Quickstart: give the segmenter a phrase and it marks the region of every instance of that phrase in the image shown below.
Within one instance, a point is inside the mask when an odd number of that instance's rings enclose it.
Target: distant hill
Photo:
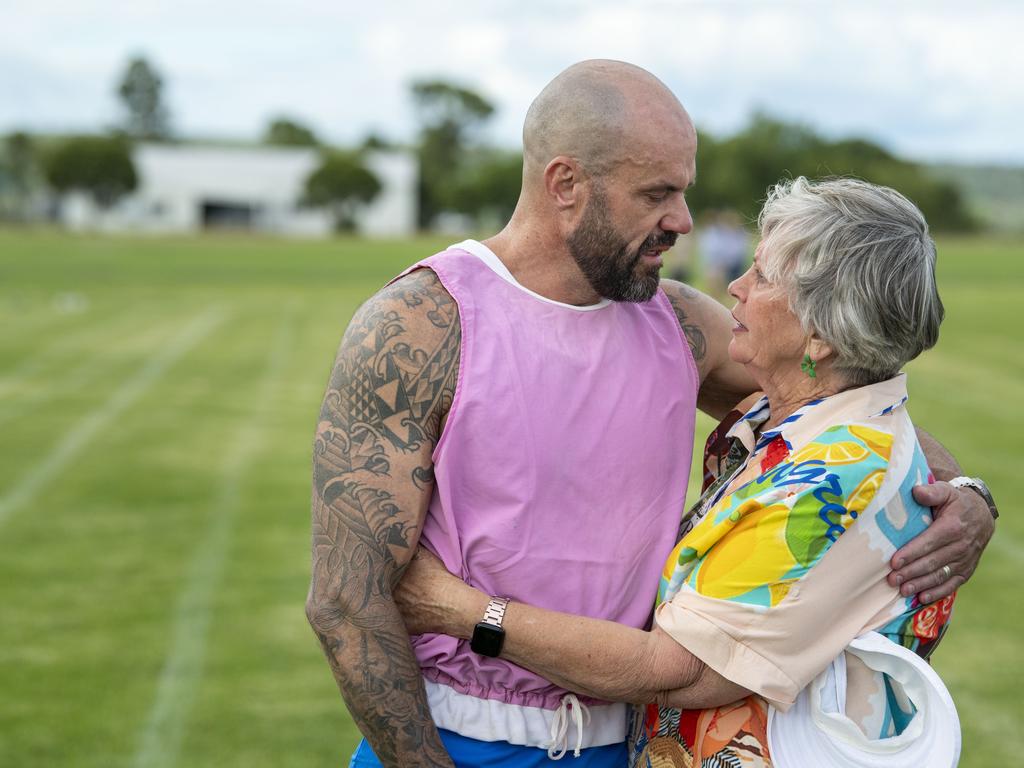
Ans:
[[[950,182],[961,188],[969,208],[981,221],[985,228],[1000,232],[1024,233],[1024,167],[944,164],[926,165],[928,173],[937,179]]]

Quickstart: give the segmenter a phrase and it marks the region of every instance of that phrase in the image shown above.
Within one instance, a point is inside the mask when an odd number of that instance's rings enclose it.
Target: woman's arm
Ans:
[[[600,699],[643,704],[654,702],[681,708],[703,708],[731,703],[750,693],[720,676],[660,629],[647,632],[612,622],[550,611],[513,601],[506,611],[503,623],[506,635],[501,657],[534,671],[558,686]],[[395,596],[410,634],[440,633],[468,640],[483,614],[490,597],[448,573],[438,559],[421,548],[410,564]]]

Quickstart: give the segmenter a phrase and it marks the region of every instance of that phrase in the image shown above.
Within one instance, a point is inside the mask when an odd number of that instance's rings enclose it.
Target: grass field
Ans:
[[[405,265],[443,245],[442,241],[297,243],[239,237],[145,240],[73,237],[46,232],[0,232],[0,766],[111,766],[341,766],[358,739],[302,611],[308,578],[309,454],[320,397],[340,334],[357,304]],[[1023,619],[1012,593],[1024,569],[1024,524],[1016,497],[1024,494],[1021,445],[1024,354],[1016,312],[1024,300],[1023,243],[1007,240],[960,239],[940,241],[940,280],[948,314],[939,347],[911,366],[911,410],[917,422],[942,438],[968,471],[988,479],[1005,512],[983,564],[958,601],[954,624],[934,662],[953,692],[963,723],[965,768],[1017,765],[1024,750]]]

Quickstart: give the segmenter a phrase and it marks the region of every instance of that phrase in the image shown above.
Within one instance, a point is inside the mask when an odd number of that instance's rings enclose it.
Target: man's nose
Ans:
[[[684,198],[680,195],[678,201],[670,212],[664,216],[660,223],[661,228],[665,231],[669,231],[684,235],[690,232],[693,227],[693,221],[687,204]]]

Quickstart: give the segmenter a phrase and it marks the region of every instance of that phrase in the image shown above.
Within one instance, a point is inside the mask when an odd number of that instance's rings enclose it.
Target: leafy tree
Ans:
[[[127,114],[124,127],[126,133],[135,139],[160,140],[169,138],[169,117],[162,100],[163,81],[159,74],[145,58],[137,57],[131,59],[119,84],[117,92],[123,103]]]
[[[383,136],[374,132],[369,132],[360,145],[360,149],[365,151],[370,150],[387,150],[394,149],[396,145]]]
[[[49,155],[44,165],[44,174],[51,187],[58,192],[63,193],[73,190],[89,193],[100,207],[108,207],[125,194],[137,187],[137,176],[131,155],[129,143],[122,137],[79,137],[66,140]]]
[[[29,207],[33,193],[40,185],[40,180],[36,147],[32,137],[23,132],[13,132],[6,137],[0,157],[0,218],[18,221],[26,220],[29,216]]]
[[[859,137],[830,141],[805,126],[781,121],[764,114],[755,114],[746,128],[733,136],[722,140],[701,131],[697,161],[697,184],[688,197],[695,214],[709,209],[734,208],[749,220],[754,221],[769,188],[782,178],[802,175],[814,179],[836,176],[852,176],[896,189],[918,205],[935,230],[961,230],[974,228],[975,224],[958,189],[948,183],[934,180],[917,164],[897,157],[878,145]]]
[[[273,145],[288,146],[311,147],[318,146],[319,142],[313,131],[305,125],[284,117],[279,117],[270,123],[264,135],[264,143]]]
[[[372,201],[380,192],[381,184],[377,177],[365,167],[359,153],[334,151],[324,155],[322,163],[306,180],[303,204],[311,206],[329,208],[335,216],[336,226],[339,230],[352,230],[355,224],[355,214],[359,207]]]
[[[433,80],[412,83],[412,94],[421,125],[419,148],[420,171],[419,192],[419,214],[421,226],[427,227],[437,214],[453,203],[453,198],[457,196],[458,176],[462,168],[466,151],[473,141],[475,132],[494,112],[494,106],[478,93],[448,82]]]
[[[37,171],[36,158],[36,150],[32,139],[26,132],[14,132],[8,136],[5,143],[6,159],[5,167],[14,192],[19,198],[27,196],[32,186],[33,179]]]
[[[467,161],[452,192],[451,201],[453,209],[481,218],[488,217],[501,222],[508,220],[515,208],[521,189],[523,162],[522,153],[493,150],[477,153]]]

